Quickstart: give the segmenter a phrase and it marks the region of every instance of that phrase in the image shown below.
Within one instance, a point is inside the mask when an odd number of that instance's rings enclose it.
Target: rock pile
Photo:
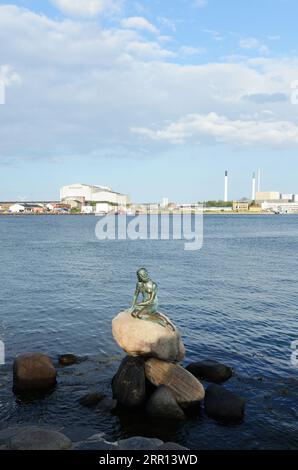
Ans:
[[[227,423],[235,423],[243,421],[245,401],[220,385],[231,377],[233,373],[232,368],[213,360],[208,359],[190,364],[185,368],[178,364],[184,357],[185,351],[179,331],[175,326],[169,327],[150,321],[133,317],[129,311],[125,311],[118,314],[112,322],[112,330],[114,338],[118,344],[128,355],[123,359],[117,372],[112,381],[113,398],[117,400],[118,405],[130,408],[144,408],[149,419],[173,420],[181,422],[187,418],[188,410],[198,409],[203,400],[206,414],[217,421]],[[198,379],[214,383],[206,389],[206,397],[204,387]]]
[[[112,322],[113,336],[120,347],[130,355],[125,357],[112,381],[113,396],[117,399],[118,404],[127,407],[144,407],[149,417],[181,421],[186,418],[184,410],[192,406],[197,405],[203,400],[205,392],[199,380],[181,366],[176,363],[184,358],[185,351],[179,331],[166,316],[170,324],[166,326],[154,322],[133,317],[128,310],[117,315]]]

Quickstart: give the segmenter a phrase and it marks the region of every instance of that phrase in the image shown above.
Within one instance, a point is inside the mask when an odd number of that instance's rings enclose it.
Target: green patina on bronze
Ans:
[[[137,279],[138,279],[131,308],[129,310],[132,316],[137,319],[149,321],[156,323],[164,327],[169,327],[175,331],[175,327],[164,315],[157,311],[158,306],[158,302],[157,293],[158,287],[156,283],[152,280],[151,280],[147,271],[145,268],[140,268],[137,272]],[[142,301],[138,303],[138,299],[140,294],[142,295]]]

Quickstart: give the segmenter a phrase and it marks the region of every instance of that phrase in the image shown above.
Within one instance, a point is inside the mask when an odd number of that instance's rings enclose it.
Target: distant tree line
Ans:
[[[227,201],[227,202],[220,200],[210,200],[208,201],[204,201],[203,203],[205,207],[231,207],[233,206],[233,202],[231,201]]]

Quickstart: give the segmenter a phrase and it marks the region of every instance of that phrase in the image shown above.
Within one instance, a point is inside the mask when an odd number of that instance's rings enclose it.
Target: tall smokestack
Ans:
[[[261,171],[262,170],[258,169],[258,180],[257,191],[260,192],[261,175]]]
[[[228,202],[228,172],[226,171],[225,170],[224,186],[224,202]]]
[[[252,178],[252,198],[251,196],[252,201],[255,201],[256,197],[256,176],[254,171]]]

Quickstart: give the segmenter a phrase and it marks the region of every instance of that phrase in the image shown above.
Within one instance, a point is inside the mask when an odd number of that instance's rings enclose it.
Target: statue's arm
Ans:
[[[132,304],[132,308],[134,308],[137,302],[137,301],[139,294],[140,293],[138,284],[137,283],[134,295]]]

